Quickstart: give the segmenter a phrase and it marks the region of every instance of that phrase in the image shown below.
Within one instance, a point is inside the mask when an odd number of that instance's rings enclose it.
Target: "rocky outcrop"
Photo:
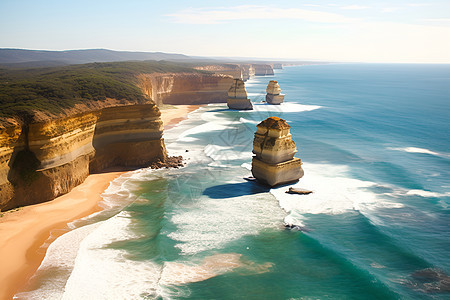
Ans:
[[[162,123],[159,110],[154,103],[105,108],[58,119],[7,128],[0,133],[0,211],[20,206],[44,202],[66,193],[79,184],[83,182],[90,172],[98,172],[110,167],[138,167],[148,165],[157,160],[163,160],[167,157],[162,134]]]
[[[156,73],[154,74],[142,74],[138,76],[139,85],[145,94],[151,98],[157,105],[168,104],[190,104],[226,103],[227,99],[227,92],[229,87],[233,81],[233,77],[229,75],[216,74],[182,73],[166,74]]]
[[[247,97],[247,93],[245,87],[245,85],[242,79],[234,79],[233,83],[229,89],[228,92],[228,97],[227,104],[230,109],[243,110],[252,110],[253,108],[251,101]]]
[[[241,67],[242,73],[242,77],[243,81],[246,81],[251,78],[255,76],[255,72],[254,67],[250,64],[242,64]]]
[[[284,95],[281,94],[281,89],[277,81],[273,80],[271,80],[268,85],[266,89],[267,94],[266,95],[266,102],[270,104],[273,104],[278,105],[284,102]]]
[[[254,70],[255,76],[259,76],[274,75],[274,72],[272,66],[268,64],[252,64]]]
[[[252,173],[255,178],[264,183],[270,186],[274,186],[282,184],[296,181],[305,174],[301,166],[303,162],[298,158],[293,157],[297,151],[296,146],[289,133],[290,127],[285,120],[275,117],[270,117],[257,125],[257,131],[254,138],[253,145],[253,152],[255,155],[252,160]]]
[[[287,191],[284,193],[292,194],[307,195],[312,193],[314,193],[310,190],[299,188],[290,187],[288,191]]]

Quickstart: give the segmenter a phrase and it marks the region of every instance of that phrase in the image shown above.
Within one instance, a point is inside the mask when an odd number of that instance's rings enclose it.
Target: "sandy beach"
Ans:
[[[89,215],[102,209],[98,204],[101,199],[102,192],[108,187],[110,182],[122,174],[124,172],[109,172],[89,175],[85,181],[70,192],[49,202],[29,206],[8,212],[3,212],[0,222],[0,299],[11,299],[19,290],[23,288],[39,266],[45,256],[46,248],[42,247],[44,243],[51,242],[69,230],[67,223]],[[161,109],[165,130],[174,126],[186,117],[188,113],[198,108],[198,105],[180,105],[178,106],[168,106]]]

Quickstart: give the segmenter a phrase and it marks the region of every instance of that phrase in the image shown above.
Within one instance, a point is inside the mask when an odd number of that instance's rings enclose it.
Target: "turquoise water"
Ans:
[[[248,93],[255,105],[255,111],[229,111],[224,104],[208,105],[191,114],[189,119],[164,134],[170,155],[183,155],[189,165],[179,170],[140,170],[120,179],[105,193],[105,201],[110,207],[107,212],[75,224],[78,228],[51,245],[41,270],[40,288],[23,295],[24,298],[43,297],[50,299],[132,299],[136,298],[247,299],[448,299],[450,282],[450,216],[449,212],[450,144],[449,128],[450,96],[450,65],[337,64],[288,67],[272,76],[257,77],[246,83]],[[243,180],[250,172],[252,141],[257,123],[270,116],[278,116],[289,121],[293,138],[299,150],[296,156],[302,159],[305,175],[296,186],[313,190],[314,194],[303,196],[286,194],[287,186],[271,189]],[[287,102],[279,107],[262,104],[268,80],[277,79]],[[285,230],[284,223],[299,225],[295,230]],[[66,253],[67,262],[61,263],[61,252]],[[45,274],[45,270],[60,270],[52,275]]]

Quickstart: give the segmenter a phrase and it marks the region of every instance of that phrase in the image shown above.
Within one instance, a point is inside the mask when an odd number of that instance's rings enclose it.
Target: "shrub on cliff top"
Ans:
[[[48,115],[63,115],[65,109],[69,109],[78,103],[85,103],[104,100],[107,98],[122,99],[138,103],[142,103],[148,100],[141,90],[137,87],[136,75],[143,73],[159,73],[200,72],[191,68],[189,64],[184,64],[161,61],[145,61],[143,62],[128,62],[94,63],[61,67],[29,69],[0,69],[0,124],[3,118],[17,118],[23,121],[32,119],[35,111],[41,111]]]

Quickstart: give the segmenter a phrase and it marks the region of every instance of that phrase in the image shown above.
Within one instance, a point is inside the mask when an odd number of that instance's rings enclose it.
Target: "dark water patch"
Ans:
[[[426,269],[418,270],[411,274],[411,279],[408,283],[412,288],[425,293],[433,293],[431,294],[441,293],[446,294],[445,297],[448,297],[450,294],[450,276],[442,270],[433,268],[428,268]]]
[[[211,198],[218,199],[222,199],[238,197],[248,195],[252,195],[262,193],[266,193],[270,191],[270,188],[264,185],[260,184],[256,182],[252,182],[246,181],[247,182],[236,183],[232,183],[224,184],[213,186],[207,188],[203,191],[203,195],[205,195]]]

